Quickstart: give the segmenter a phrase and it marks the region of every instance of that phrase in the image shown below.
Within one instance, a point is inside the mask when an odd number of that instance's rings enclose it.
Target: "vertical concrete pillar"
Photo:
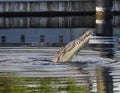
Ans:
[[[96,35],[99,36],[112,36],[113,34],[112,24],[111,20],[112,18],[112,14],[111,10],[113,5],[113,0],[96,0]]]
[[[112,39],[113,35],[113,33],[112,20],[111,22],[112,18],[112,14],[113,0],[96,0],[96,36],[99,36],[102,37],[98,40],[103,43],[96,45],[103,50],[100,51],[102,51],[101,55],[104,56],[108,56],[106,55],[111,56],[112,56],[113,52],[112,50],[108,50],[111,49],[113,48],[113,46],[112,42],[108,42],[106,45],[105,39],[106,40],[110,38],[104,38],[107,37],[111,37]],[[112,41],[110,40],[109,40],[107,41]]]

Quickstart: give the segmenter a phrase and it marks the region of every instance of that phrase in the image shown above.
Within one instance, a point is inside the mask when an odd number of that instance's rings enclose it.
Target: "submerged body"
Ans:
[[[81,37],[67,44],[65,47],[61,48],[57,55],[56,54],[55,58],[54,58],[50,61],[55,62],[67,62],[71,60],[74,55],[78,53],[83,46],[88,42],[92,33],[92,31],[90,30],[86,32],[81,36]]]

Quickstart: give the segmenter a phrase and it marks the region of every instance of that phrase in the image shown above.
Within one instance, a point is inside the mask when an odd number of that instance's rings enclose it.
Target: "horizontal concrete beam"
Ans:
[[[95,15],[95,11],[85,12],[57,12],[50,11],[46,12],[0,12],[0,17],[58,17],[71,16],[94,16]],[[113,11],[113,16],[115,16],[120,15],[120,12],[118,11]]]
[[[60,16],[64,17],[65,16],[90,16],[95,15],[95,12],[57,12],[49,11],[47,12],[0,12],[0,17],[55,17],[56,15],[56,17]]]
[[[31,2],[40,1],[45,1],[43,2],[50,1],[95,1],[93,0],[0,0],[0,2],[29,2],[33,1]]]

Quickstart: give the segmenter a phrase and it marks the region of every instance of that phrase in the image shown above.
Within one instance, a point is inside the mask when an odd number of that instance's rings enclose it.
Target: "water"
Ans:
[[[25,47],[17,48],[19,47],[14,48],[8,47],[10,48],[0,48],[0,93],[120,93],[120,68],[119,70],[120,64],[120,57],[119,59],[120,53],[119,48],[117,48],[114,52],[114,56],[111,58],[105,56],[105,57],[101,56],[103,53],[100,51],[93,50],[92,48],[85,48],[78,53],[78,55],[73,58],[74,62],[62,63],[53,63],[50,61],[54,56],[58,50],[59,48],[52,47],[40,48],[23,48]]]

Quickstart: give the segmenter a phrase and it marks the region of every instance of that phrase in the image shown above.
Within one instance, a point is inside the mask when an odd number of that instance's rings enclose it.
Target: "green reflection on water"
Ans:
[[[38,78],[28,77],[30,78],[26,77],[20,77],[22,78],[18,77],[0,77],[0,93],[87,93],[88,89],[87,88],[85,85],[81,86],[76,85],[76,82],[74,78],[53,78],[49,77],[45,78],[40,78],[36,77]]]

